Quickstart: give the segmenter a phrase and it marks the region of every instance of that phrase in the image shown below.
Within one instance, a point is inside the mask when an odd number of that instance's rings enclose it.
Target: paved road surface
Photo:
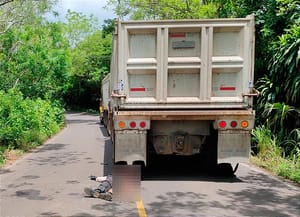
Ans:
[[[99,117],[82,113],[66,114],[68,126],[43,146],[22,158],[12,165],[0,170],[0,194],[1,198],[0,217],[107,217],[114,216],[135,217],[140,216],[135,202],[108,202],[103,200],[84,197],[83,188],[87,186],[93,186],[97,184],[87,179],[90,174],[105,175],[111,172],[111,162],[110,158],[111,146],[110,141],[103,127],[99,127]],[[201,175],[166,174],[163,170],[156,173],[152,172],[142,183],[142,200],[147,216],[154,217],[239,216],[268,216],[272,217],[291,216],[300,216],[300,188],[282,181],[263,172],[255,167],[248,165],[241,165],[235,178],[224,178]]]

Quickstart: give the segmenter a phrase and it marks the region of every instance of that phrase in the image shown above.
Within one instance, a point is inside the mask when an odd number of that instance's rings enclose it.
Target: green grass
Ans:
[[[277,141],[276,136],[272,135],[271,131],[267,128],[265,126],[261,126],[256,128],[253,132],[253,138],[258,147],[258,153],[254,156],[252,156],[251,161],[255,164],[268,170],[279,176],[283,177],[295,182],[300,183],[300,157],[299,152],[295,152],[292,156],[285,157],[282,153],[281,148],[277,145]]]

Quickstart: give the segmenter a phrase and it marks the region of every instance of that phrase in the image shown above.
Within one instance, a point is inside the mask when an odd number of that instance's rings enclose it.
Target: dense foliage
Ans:
[[[18,149],[27,150],[37,145],[58,131],[64,122],[63,109],[60,105],[60,102],[56,100],[62,97],[67,75],[68,60],[65,40],[62,36],[62,30],[59,24],[44,23],[42,20],[42,14],[48,11],[52,4],[56,0],[45,0],[39,1],[23,0],[11,0],[9,1],[1,1],[0,10],[0,127],[0,165],[3,161],[3,154],[5,149]]]
[[[21,92],[13,90],[9,90],[8,92],[0,91],[0,162],[3,161],[3,152],[6,148],[27,150],[41,144],[46,139],[55,133],[57,133],[64,122],[64,111],[61,107],[60,104],[54,101],[44,100],[37,98],[36,99],[24,98]]]
[[[69,108],[97,109],[99,105],[101,78],[108,72],[111,52],[111,34],[113,22],[109,20],[105,22],[103,34],[99,23],[93,16],[87,17],[80,13],[69,11],[66,16],[67,23],[49,22],[43,17],[45,12],[49,12],[56,0],[43,0],[39,1],[27,0],[9,0],[0,2],[0,127],[0,164],[3,163],[5,150],[11,150],[16,149],[27,150],[40,144],[46,139],[58,131],[64,123],[64,110],[62,106]]]
[[[0,58],[0,85],[1,89],[7,91],[12,88],[18,89],[27,97],[38,97],[50,99],[61,97],[63,93],[67,79],[68,55],[67,47],[65,41],[61,35],[61,27],[57,24],[41,24],[38,26],[27,25],[17,29],[12,29],[5,34],[0,35],[0,49],[1,53]]]
[[[269,68],[265,68],[265,72],[257,82],[257,88],[261,91],[261,95],[258,100],[257,105],[258,117],[258,123],[269,127],[276,136],[278,140],[278,144],[287,155],[299,153],[300,147],[300,58],[300,1],[287,0],[272,1],[276,10],[272,11],[267,11],[265,15],[259,14],[265,18],[259,21],[270,25],[264,24],[260,32],[265,42],[268,40],[267,46],[264,47],[265,53],[265,65]]]
[[[121,18],[128,17],[131,19],[143,19],[147,20],[160,19],[191,19],[202,18],[231,17],[235,17],[244,11],[244,1],[220,0],[153,0],[125,0],[121,1],[117,0],[108,0],[108,7],[112,6],[117,16]]]
[[[111,48],[111,35],[103,36],[101,31],[95,31],[92,35],[88,36],[85,40],[79,43],[72,51],[71,57],[72,59],[72,64],[70,80],[70,87],[65,95],[65,103],[71,106],[79,108],[93,109],[97,109],[99,105],[100,94],[101,80],[109,71]]]
[[[92,16],[88,18],[79,13],[68,11],[67,18],[68,22],[65,25],[66,32],[65,33],[66,38],[68,38],[70,46],[70,56],[72,63],[69,69],[70,76],[69,77],[69,87],[64,97],[64,101],[69,107],[74,108],[94,109],[98,109],[99,105],[101,80],[103,76],[107,74],[109,70],[110,62],[112,38],[109,30],[102,32],[97,24],[97,20]],[[105,27],[113,26],[113,24],[107,20]]]
[[[299,152],[292,155],[288,158],[282,157],[282,152],[278,144],[277,137],[270,131],[269,127],[263,126],[258,126],[253,132],[253,137],[255,141],[258,145],[259,151],[257,155],[252,157],[252,161],[256,164],[269,170],[270,170],[276,174],[300,183],[300,163]],[[298,159],[297,157],[298,154]]]

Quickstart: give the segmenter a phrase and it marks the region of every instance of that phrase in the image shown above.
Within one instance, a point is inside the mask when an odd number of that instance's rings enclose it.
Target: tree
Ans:
[[[23,25],[28,24],[37,20],[38,17],[40,21],[41,19],[42,14],[50,10],[53,5],[58,1],[56,0],[1,0],[0,3],[0,34],[2,34],[8,31],[11,27],[15,26],[19,26]]]
[[[108,0],[108,5],[113,7],[115,12],[118,17],[123,18],[128,16],[132,19],[143,19],[147,20],[160,19],[181,19],[204,18],[210,18],[217,17],[219,8],[218,9],[219,4],[216,3],[220,1],[205,0],[207,1],[191,0],[130,0],[126,0],[122,1],[116,0]]]
[[[81,13],[76,12],[68,10],[66,16],[67,22],[65,26],[65,36],[69,41],[71,47],[76,47],[76,44],[83,40],[87,36],[93,34],[93,32],[100,28],[99,23],[99,21],[92,15],[89,17],[87,17]]]
[[[111,19],[106,19],[105,21],[104,19],[104,24],[102,26],[102,37],[105,37],[106,35],[113,34],[115,27],[115,20]]]
[[[72,73],[71,80],[72,85],[70,88],[66,97],[66,100],[68,104],[73,106],[85,108],[90,108],[97,109],[99,104],[100,92],[101,81],[104,76],[108,73],[110,64],[111,50],[111,42],[112,38],[110,33],[103,37],[102,31],[98,30],[93,33],[94,34],[88,36],[78,43],[76,47],[72,49],[71,55],[72,61]]]
[[[0,34],[0,85],[1,89],[7,91],[12,88],[20,90],[25,97],[37,98],[37,97],[54,99],[60,95],[65,86],[68,66],[68,53],[67,44],[62,34],[62,25],[58,24],[43,22],[42,17],[43,13],[49,10],[56,0],[15,0],[11,1],[2,1],[0,11],[2,34]]]
[[[72,62],[70,70],[70,85],[64,98],[66,103],[71,107],[88,108],[98,109],[99,104],[101,80],[108,72],[110,64],[111,48],[112,39],[111,35],[112,27],[114,27],[113,20],[106,20],[104,26],[105,32],[101,31],[97,20],[93,17],[87,17],[80,13],[68,11],[67,18],[67,22],[65,25],[65,37],[69,40],[70,46],[71,62]]]
[[[268,42],[264,49],[268,57],[264,62],[267,68],[263,78],[259,79],[257,86],[261,92],[261,96],[258,100],[257,107],[258,113],[265,114],[258,117],[258,122],[262,124],[268,124],[273,132],[278,135],[279,142],[281,143],[283,149],[289,154],[296,149],[300,150],[299,142],[300,138],[299,134],[291,134],[291,132],[299,132],[300,124],[300,49],[300,1],[288,0],[275,0],[272,2],[276,8],[275,12],[268,12],[261,15],[263,22],[261,32],[263,41]],[[270,15],[270,13],[275,13],[276,17],[272,20]],[[286,142],[291,135],[294,142]],[[290,144],[295,144],[292,148]]]
[[[0,7],[5,5],[9,3],[15,1],[13,0],[0,0]]]
[[[60,96],[66,82],[68,63],[68,51],[66,42],[62,35],[62,29],[61,25],[53,23],[41,24],[38,26],[33,26],[27,25],[22,28],[11,30],[1,36],[0,37],[0,85],[1,89],[7,91],[12,88],[18,89],[23,93],[25,97],[35,98],[37,97],[54,99],[53,98]]]
[[[9,146],[9,149],[14,148],[19,148],[27,150],[36,145],[41,143],[47,138],[57,132],[64,121],[63,110],[57,100],[61,98],[66,83],[68,63],[68,53],[67,44],[62,34],[62,28],[61,24],[43,22],[42,18],[42,14],[49,9],[51,4],[55,0],[39,0],[2,0],[0,3],[0,109],[0,161],[3,160],[2,150]]]

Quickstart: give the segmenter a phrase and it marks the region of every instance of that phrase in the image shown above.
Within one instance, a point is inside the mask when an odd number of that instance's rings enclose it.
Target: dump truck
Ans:
[[[129,165],[140,163],[146,166],[150,151],[157,155],[192,156],[201,156],[201,152],[212,154],[215,158],[215,164],[237,164],[243,162],[248,162],[251,148],[251,131],[254,126],[255,112],[253,108],[253,97],[257,94],[253,88],[255,31],[254,16],[250,15],[245,18],[225,19],[167,20],[139,21],[117,21],[115,31],[113,35],[113,46],[110,73],[102,80],[102,87],[103,121],[112,138],[114,150],[114,162]]]

